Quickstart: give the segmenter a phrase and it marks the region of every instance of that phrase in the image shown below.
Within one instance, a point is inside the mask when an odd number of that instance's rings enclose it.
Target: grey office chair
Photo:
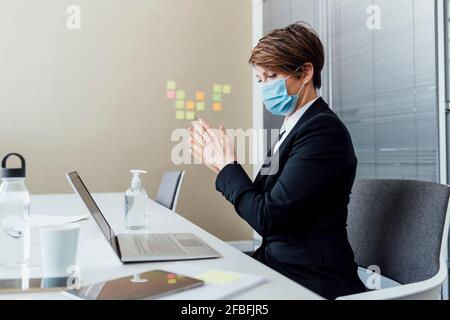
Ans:
[[[180,191],[183,180],[186,171],[167,171],[163,176],[161,180],[159,188],[156,196],[155,201],[160,204],[171,210],[175,211],[177,204]]]
[[[381,275],[393,280],[400,285],[338,298],[346,299],[440,299],[441,288],[447,276],[448,271],[447,262],[447,255],[449,224],[449,205],[450,187],[434,183],[403,180],[361,180],[355,182],[349,206],[348,225],[348,236],[355,254],[356,263],[361,267],[366,268],[373,266],[379,267]]]

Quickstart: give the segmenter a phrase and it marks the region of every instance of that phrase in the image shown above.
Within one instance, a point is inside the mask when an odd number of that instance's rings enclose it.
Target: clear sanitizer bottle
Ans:
[[[141,170],[130,170],[133,176],[130,189],[127,190],[125,196],[125,227],[132,230],[138,230],[147,228],[148,224],[148,195],[146,191],[142,186],[140,175],[148,172]]]
[[[27,188],[25,184],[25,159],[20,154],[14,153],[6,155],[2,162],[2,182],[0,188],[0,266],[5,267],[22,267],[28,265],[30,254],[30,196]],[[7,160],[10,156],[15,156],[19,158],[21,162],[21,168],[7,168],[6,164]]]

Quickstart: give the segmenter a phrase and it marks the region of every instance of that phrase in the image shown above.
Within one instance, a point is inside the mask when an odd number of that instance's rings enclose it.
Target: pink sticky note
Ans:
[[[176,91],[174,90],[168,90],[166,96],[169,99],[175,99],[176,95]]]

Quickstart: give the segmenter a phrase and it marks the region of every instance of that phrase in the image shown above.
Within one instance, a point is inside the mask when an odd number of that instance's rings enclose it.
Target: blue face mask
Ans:
[[[261,90],[262,98],[267,110],[274,115],[286,116],[293,112],[297,104],[298,98],[300,93],[306,85],[304,83],[299,92],[294,96],[290,96],[287,91],[286,82],[290,77],[284,79],[274,80],[267,83],[261,85]]]

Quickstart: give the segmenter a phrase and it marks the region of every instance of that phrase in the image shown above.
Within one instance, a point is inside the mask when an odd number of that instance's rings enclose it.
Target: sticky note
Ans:
[[[231,92],[231,86],[229,85],[223,85],[222,89],[222,93],[226,94],[230,94]]]
[[[243,276],[242,275],[238,273],[221,271],[216,270],[212,270],[210,271],[204,272],[195,276],[195,278],[202,280],[207,284],[224,285],[239,279]]]
[[[174,81],[167,81],[167,90],[175,90],[176,88],[176,82]]]
[[[180,100],[184,100],[186,95],[185,96],[185,91],[179,90],[177,91],[176,92],[176,98]]]
[[[176,92],[173,90],[168,90],[166,94],[166,97],[169,99],[175,99],[176,95]]]
[[[195,120],[195,112],[191,111],[186,111],[186,120]]]
[[[222,110],[222,104],[219,102],[214,102],[213,105],[213,111],[216,111],[217,112]]]
[[[215,93],[213,96],[213,101],[216,102],[220,102],[222,98],[222,94],[220,93]]]
[[[196,102],[196,110],[199,111],[204,111],[205,109],[205,102]]]
[[[168,281],[168,284],[176,284],[177,282],[177,280],[175,279],[168,279],[167,283]]]
[[[175,104],[176,109],[184,109],[185,102],[183,101],[185,100],[177,100]]]
[[[176,115],[175,116],[176,120],[184,120],[185,118],[185,112],[183,111],[176,111]]]
[[[222,91],[222,85],[218,84],[215,84],[213,87],[213,92],[216,93],[221,93]]]
[[[195,108],[195,102],[193,101],[187,101],[186,104],[186,109],[190,110],[194,110]]]
[[[201,100],[199,101],[205,100],[205,93],[203,92],[196,92],[196,100]]]

